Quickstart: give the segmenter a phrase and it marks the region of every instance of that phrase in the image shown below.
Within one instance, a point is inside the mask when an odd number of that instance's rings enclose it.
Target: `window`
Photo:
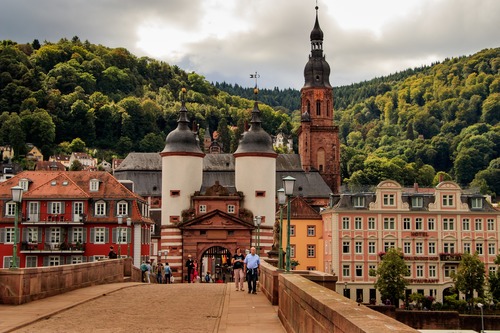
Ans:
[[[442,203],[443,207],[452,207],[454,205],[453,202],[454,196],[452,195],[443,195],[442,198]]]
[[[14,217],[15,215],[16,210],[16,206],[17,206],[15,202],[10,202],[6,204],[6,209],[5,216],[10,217]]]
[[[290,256],[291,258],[295,258],[296,254],[296,246],[293,244],[291,244],[290,247]]]
[[[492,274],[496,274],[496,267],[494,266],[490,266],[489,269],[489,273]]]
[[[73,212],[74,216],[73,221],[78,222],[84,222],[83,218],[84,208],[84,203],[82,202],[74,202],[73,205]]]
[[[3,259],[3,268],[10,268],[12,263],[12,256],[4,256]]]
[[[84,243],[84,228],[82,227],[73,227],[71,233],[71,242],[74,243]]]
[[[315,266],[307,266],[307,270],[309,271],[313,271],[317,269],[316,268]]]
[[[71,256],[71,264],[76,264],[83,263],[83,256],[79,255],[81,256]]]
[[[484,254],[483,253],[483,244],[481,243],[476,243],[476,252],[480,255]]]
[[[62,212],[62,203],[60,202],[49,202],[49,206],[48,213],[51,214],[61,214]]]
[[[435,242],[429,242],[428,245],[428,253],[431,254],[435,254],[436,252],[436,246]]]
[[[414,208],[422,208],[423,206],[423,197],[417,196],[413,197],[412,197],[411,201],[413,209]]]
[[[494,231],[495,229],[494,225],[495,227],[494,219],[487,219],[487,230],[490,231]]]
[[[105,216],[106,214],[106,203],[103,201],[99,201],[95,203],[95,216]]]
[[[417,265],[416,268],[416,275],[417,279],[419,277],[423,277],[424,273],[423,265]]]
[[[353,199],[354,203],[354,207],[357,208],[363,208],[365,205],[365,197],[359,196],[355,196]]]
[[[403,248],[404,254],[411,254],[411,242],[404,242],[403,244]]]
[[[355,268],[356,273],[356,277],[362,277],[363,275],[363,265],[356,265]]]
[[[483,206],[483,198],[477,197],[479,198],[472,198],[471,201],[471,208],[474,209],[481,209]]]
[[[422,230],[423,228],[423,219],[421,218],[415,218],[415,229],[418,230]]]
[[[371,264],[368,266],[369,270],[369,271],[376,270],[376,265]]]
[[[23,188],[23,191],[27,191],[28,190],[29,180],[24,178],[19,180],[19,186]]]
[[[7,227],[5,229],[5,234],[4,243],[9,244],[13,244],[14,242],[14,235],[15,228]]]
[[[99,191],[99,180],[95,179],[91,179],[90,182],[90,191],[93,192]]]
[[[106,243],[106,233],[107,229],[104,227],[97,227],[90,230],[93,231],[94,235],[93,240],[94,243],[98,244],[102,244]]]
[[[362,218],[360,217],[355,217],[355,221],[354,219],[355,225],[355,230],[362,230]]]
[[[26,259],[26,267],[37,267],[37,256],[27,256]]]
[[[255,191],[255,196],[258,197],[265,197],[266,193],[266,191]]]
[[[310,237],[314,237],[316,235],[315,232],[315,226],[310,226],[312,225],[308,226],[307,227],[307,236]]]
[[[342,228],[345,230],[349,230],[350,228],[350,218],[348,217],[343,217],[342,222]]]
[[[428,230],[435,230],[435,219],[433,218],[428,218]]]
[[[61,265],[61,260],[60,256],[49,256],[48,259],[48,266],[57,266]]]
[[[384,218],[384,229],[387,230],[394,230],[395,228],[395,219],[393,218]]]
[[[199,212],[202,213],[206,213],[206,209],[207,209],[206,205],[200,205],[199,208]]]
[[[456,272],[456,267],[454,266],[444,266],[444,276],[447,277],[451,277],[451,274]]]
[[[235,212],[235,205],[228,205],[227,208],[227,212],[231,214],[234,214]]]
[[[443,247],[444,253],[455,253],[455,244],[453,243],[443,243]]]
[[[484,228],[482,228],[482,223],[483,223],[482,219],[475,219],[475,229],[476,231],[480,231]]]
[[[312,258],[316,257],[316,245],[310,245],[312,244],[308,245],[307,246],[307,256],[308,258]]]
[[[361,254],[363,252],[362,249],[362,242],[358,241],[356,241],[355,244],[355,253],[357,254]]]
[[[172,197],[176,197],[180,196],[180,190],[170,190],[170,196]]]
[[[384,194],[383,197],[383,205],[386,206],[394,206],[395,204],[395,195],[393,194]]]
[[[421,242],[416,242],[416,246],[415,251],[416,254],[423,254],[423,243]]]
[[[371,254],[375,254],[376,252],[376,247],[375,242],[371,241],[369,242],[368,243],[368,253]]]
[[[395,242],[393,241],[387,241],[385,242],[384,243],[384,250],[386,253],[389,249],[394,248],[395,248]]]
[[[293,237],[295,236],[295,225],[290,225],[290,236]]]
[[[403,229],[406,230],[410,230],[411,228],[411,222],[410,218],[403,218]]]
[[[430,265],[429,268],[429,277],[432,278],[436,278],[436,266],[434,265]]]
[[[27,230],[27,239],[28,243],[38,243],[38,227],[28,227]]]
[[[127,237],[127,227],[117,227],[116,230],[116,243],[121,244],[125,244],[128,242]],[[151,233],[154,233],[154,231],[152,228],[153,232]]]
[[[343,253],[350,253],[350,242],[348,241],[344,241],[343,244]]]
[[[489,255],[493,255],[497,254],[494,252],[496,252],[496,248],[494,243],[488,243],[488,253]]]
[[[61,233],[61,228],[59,227],[51,227],[50,229],[49,240],[51,244],[57,244],[57,245],[61,243],[62,236]]]
[[[343,277],[350,277],[350,266],[348,265],[343,265],[342,267],[342,271]]]
[[[467,242],[468,243],[463,243],[463,252],[465,253],[469,253],[470,255],[471,251],[471,244]]]
[[[410,265],[406,265],[407,267],[407,276],[411,276],[412,274],[412,266]]]
[[[452,218],[443,218],[443,230],[454,230],[454,219]]]
[[[117,215],[120,216],[128,216],[128,203],[124,201],[122,201],[117,204]]]
[[[468,218],[464,218],[462,221],[462,230],[465,231],[469,231],[470,229],[470,220]]]
[[[316,115],[320,116],[321,114],[321,101],[317,100],[316,103]]]
[[[375,230],[376,228],[375,222],[375,218],[373,217],[369,217],[368,220],[368,229],[371,230]]]

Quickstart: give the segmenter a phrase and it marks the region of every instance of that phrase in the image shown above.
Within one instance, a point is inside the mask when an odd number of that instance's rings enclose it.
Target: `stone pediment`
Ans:
[[[219,210],[215,210],[205,214],[204,214],[193,219],[185,221],[179,223],[178,227],[183,230],[198,229],[229,229],[250,230],[255,229],[255,226],[251,223],[243,220],[234,215],[223,212]]]

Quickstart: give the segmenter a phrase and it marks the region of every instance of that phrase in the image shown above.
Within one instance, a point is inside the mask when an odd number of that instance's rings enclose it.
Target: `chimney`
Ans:
[[[441,172],[439,175],[439,183],[443,182],[444,176]]]
[[[417,192],[418,192],[419,187],[417,182],[414,182],[414,191]]]

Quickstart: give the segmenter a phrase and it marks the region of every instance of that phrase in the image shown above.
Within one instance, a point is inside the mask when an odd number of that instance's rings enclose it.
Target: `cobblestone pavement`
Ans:
[[[145,332],[192,333],[217,332],[220,321],[226,290],[226,284],[179,284],[169,285],[145,284],[134,287],[122,289],[76,306],[18,330],[16,332]]]

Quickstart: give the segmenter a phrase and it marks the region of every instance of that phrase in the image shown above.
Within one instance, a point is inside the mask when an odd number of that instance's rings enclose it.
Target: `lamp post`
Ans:
[[[286,201],[286,196],[284,188],[280,188],[277,192],[279,208],[280,208],[280,213],[279,236],[278,240],[279,244],[279,254],[278,265],[278,269],[283,269],[283,256],[282,239],[283,221],[283,217],[282,208]]]
[[[127,233],[128,231],[127,238],[127,257],[130,257],[130,247],[131,237],[129,237],[129,235],[131,236],[130,228],[132,224],[132,220],[129,216],[126,220],[127,226]]]
[[[122,228],[121,228],[123,221],[123,217],[124,216],[121,215],[117,216],[118,224],[118,243],[117,241],[118,247],[118,258],[121,258],[121,246]]]
[[[262,217],[260,216],[255,216],[254,219],[254,221],[257,225],[258,230],[257,231],[257,255],[260,255],[260,227],[262,219]]]
[[[481,313],[481,333],[485,332],[484,331],[484,323],[483,308],[483,304],[481,303],[477,303],[477,305],[480,309]]]
[[[291,225],[290,227],[291,214],[290,199],[293,194],[294,184],[296,180],[296,179],[290,176],[286,176],[288,177],[283,178],[283,185],[285,192],[286,197],[287,195],[287,239],[286,262],[286,272],[289,273],[290,271],[290,235]]]
[[[344,282],[344,297],[347,297],[347,289],[348,283],[346,282]]]
[[[18,215],[19,205],[22,201],[23,189],[21,186],[15,186],[11,188],[12,199],[15,203],[15,209],[14,232],[13,255],[10,269],[17,269],[18,267],[17,247],[18,239]]]

